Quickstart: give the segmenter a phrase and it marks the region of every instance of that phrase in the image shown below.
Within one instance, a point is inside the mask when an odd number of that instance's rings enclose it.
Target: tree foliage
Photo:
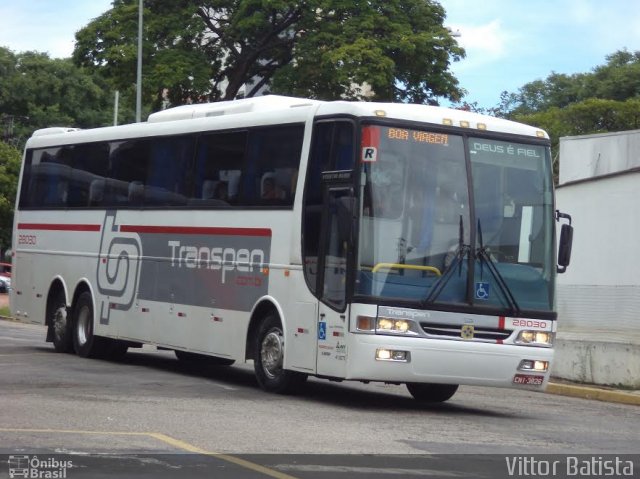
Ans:
[[[551,137],[553,154],[557,161],[560,137],[636,129],[640,129],[640,51],[632,52],[622,50],[607,56],[605,65],[597,66],[592,72],[569,75],[552,73],[544,80],[536,80],[521,87],[517,93],[502,92],[500,104],[491,111],[497,115],[540,127],[546,130]]]
[[[606,57],[607,63],[597,67],[591,72],[571,75],[552,73],[544,80],[536,80],[521,87],[517,93],[502,92],[501,102],[495,110],[503,116],[518,117],[544,112],[553,109],[563,109],[571,105],[595,99],[616,101],[621,102],[640,97],[640,50],[633,53],[622,49]],[[598,132],[601,128],[601,123],[595,123],[593,129]]]
[[[0,47],[0,110],[4,129],[3,136],[6,141],[12,141],[18,145],[37,128],[56,126],[91,127],[107,125],[112,121],[111,90],[105,81],[74,66],[70,59],[51,59],[47,54],[34,52],[16,54],[5,48]]]
[[[0,124],[2,136],[0,143],[0,253],[10,246],[13,214],[20,164],[20,148],[35,129],[56,126],[95,127],[109,124],[112,120],[111,91],[106,82],[74,66],[70,59],[51,59],[44,53],[28,52],[16,54],[5,48],[0,47]]]
[[[367,84],[372,90],[371,99],[435,102],[438,96],[457,100],[462,93],[449,69],[450,63],[463,57],[464,52],[443,26],[444,10],[433,0],[179,0],[147,0],[145,4],[143,70],[144,97],[157,110],[165,102],[175,105],[193,101],[233,100],[246,87],[245,96],[252,96],[266,86],[273,92],[320,98],[363,98],[360,86]],[[114,0],[112,8],[77,33],[77,42],[73,57],[76,64],[100,71],[120,89],[130,88],[135,81],[137,30],[137,0]]]
[[[5,250],[11,246],[11,238],[13,223],[13,213],[16,196],[21,156],[19,150],[13,146],[1,141],[0,142],[0,254],[4,254]]]
[[[279,71],[274,80],[275,91],[325,99],[346,98],[365,99],[369,98],[382,101],[408,101],[416,103],[437,103],[437,97],[443,97],[457,102],[462,96],[458,83],[449,70],[451,62],[461,59],[464,54],[443,24],[445,16],[443,8],[435,2],[419,0],[324,0],[316,7],[316,13],[304,26],[294,52],[295,60]]]

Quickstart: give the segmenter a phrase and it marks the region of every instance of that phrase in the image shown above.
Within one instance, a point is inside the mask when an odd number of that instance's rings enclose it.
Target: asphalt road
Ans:
[[[640,452],[639,407],[524,391],[464,387],[446,404],[425,407],[415,403],[403,386],[372,384],[368,385],[311,380],[298,396],[269,395],[258,388],[251,365],[203,368],[178,362],[172,352],[147,348],[128,353],[122,362],[91,360],[54,352],[52,346],[44,342],[44,327],[0,320],[0,455],[20,456],[56,457],[76,461],[65,477],[191,477],[231,477],[403,477],[426,476],[447,477],[508,477],[505,456],[561,454],[603,458]],[[0,456],[0,478],[9,474]],[[637,455],[635,474],[640,474]]]

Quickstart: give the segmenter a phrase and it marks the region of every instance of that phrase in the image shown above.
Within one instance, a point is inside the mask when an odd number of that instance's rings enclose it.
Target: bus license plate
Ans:
[[[530,375],[520,374],[516,374],[513,381],[515,384],[528,385],[542,385],[544,381],[544,376]]]

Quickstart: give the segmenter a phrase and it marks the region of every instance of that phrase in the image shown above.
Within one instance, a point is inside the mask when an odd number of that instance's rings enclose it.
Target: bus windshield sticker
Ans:
[[[377,149],[378,148],[369,146],[367,147],[363,147],[362,150],[362,162],[376,162],[377,160]]]
[[[380,128],[375,126],[366,126],[362,128],[362,140],[361,144],[362,150],[362,154],[361,161],[364,163],[372,163],[378,161],[378,153],[380,145]]]
[[[487,282],[476,282],[475,287],[475,299],[482,300],[488,300],[490,296],[490,284]]]

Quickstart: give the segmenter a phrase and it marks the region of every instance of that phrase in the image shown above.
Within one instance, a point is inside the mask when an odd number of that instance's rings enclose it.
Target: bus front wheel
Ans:
[[[268,314],[260,325],[254,345],[254,368],[258,383],[265,391],[283,394],[295,392],[306,379],[307,375],[299,372],[287,370],[283,368],[285,345],[282,327],[279,318],[273,314]]]
[[[106,344],[104,338],[94,336],[94,324],[93,303],[91,294],[85,291],[79,297],[73,309],[73,343],[77,355],[85,358],[102,356],[105,352]]]
[[[458,385],[444,384],[416,383],[407,383],[406,385],[408,390],[415,399],[421,402],[428,403],[445,402],[453,396],[458,389]]]

